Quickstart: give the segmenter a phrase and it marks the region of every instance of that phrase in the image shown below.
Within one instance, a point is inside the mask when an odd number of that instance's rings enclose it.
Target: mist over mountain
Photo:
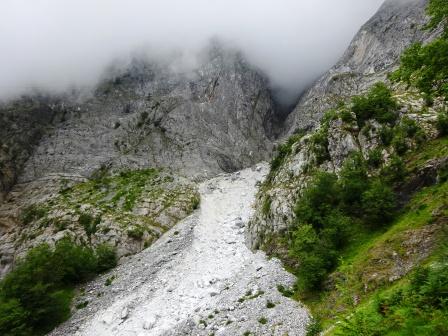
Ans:
[[[58,1],[50,0],[3,0],[0,5],[3,18],[0,23],[0,39],[2,46],[0,57],[0,99],[9,99],[36,89],[40,91],[59,92],[75,87],[89,87],[95,85],[111,64],[126,66],[132,58],[143,55],[151,60],[160,61],[176,56],[176,70],[184,71],[195,68],[198,53],[214,38],[243,52],[248,61],[268,75],[272,87],[286,99],[294,97],[338,59],[361,24],[376,11],[382,0],[357,0],[280,0],[217,1],[197,0],[184,1],[178,0],[159,1],[77,0]]]

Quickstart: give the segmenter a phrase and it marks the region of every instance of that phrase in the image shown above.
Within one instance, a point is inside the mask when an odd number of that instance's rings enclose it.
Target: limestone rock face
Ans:
[[[19,181],[24,182],[39,178],[49,173],[69,173],[87,176],[104,164],[112,168],[167,167],[190,177],[202,179],[223,172],[233,171],[249,166],[266,158],[271,148],[269,137],[274,110],[266,79],[247,64],[239,54],[215,48],[209,51],[203,63],[194,72],[182,73],[172,70],[169,65],[156,65],[135,61],[128,70],[118,74],[113,80],[106,81],[100,85],[93,96],[79,103],[72,101],[67,102],[70,112],[66,122],[62,123],[54,133],[44,137],[27,163]]]
[[[294,111],[289,116],[286,122],[285,134],[291,134],[298,130],[305,130],[316,127],[323,114],[327,109],[335,107],[337,102],[366,91],[375,82],[385,80],[388,73],[394,70],[398,63],[401,53],[414,42],[427,41],[433,38],[438,32],[423,31],[421,27],[428,21],[425,12],[427,0],[411,0],[407,1],[387,0],[378,11],[359,31],[338,63],[326,73],[303,95]]]
[[[52,98],[37,96],[19,99],[0,106],[0,137],[0,248],[3,271],[19,255],[23,254],[30,247],[44,241],[53,242],[64,231],[70,231],[76,237],[88,238],[78,224],[79,210],[95,217],[98,211],[103,214],[95,242],[112,242],[117,248],[120,256],[138,252],[161,234],[188,214],[194,202],[194,185],[183,180],[182,176],[191,181],[201,180],[226,172],[236,171],[267,159],[271,153],[273,133],[275,128],[275,106],[265,76],[250,66],[238,52],[225,49],[214,43],[200,58],[194,70],[181,71],[172,67],[178,60],[154,63],[135,59],[126,69],[113,69],[91,94],[71,93]],[[171,208],[166,206],[167,199],[139,199],[130,216],[139,219],[132,223],[125,223],[119,217],[109,216],[95,205],[85,209],[74,209],[58,202],[63,186],[75,186],[88,181],[100,173],[116,174],[123,171],[136,171],[150,168],[160,168],[173,176],[173,188],[186,197],[175,197]],[[22,219],[24,211],[34,206],[45,207],[49,212],[44,220],[34,220],[25,225]],[[152,222],[144,236],[135,243],[126,235],[134,226],[145,226],[148,221]],[[59,203],[56,208],[47,202]],[[116,204],[119,209],[124,205]]]

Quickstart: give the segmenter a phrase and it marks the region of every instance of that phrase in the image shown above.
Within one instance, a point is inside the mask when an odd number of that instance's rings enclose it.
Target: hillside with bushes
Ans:
[[[308,335],[317,335],[324,330],[326,335],[447,335],[448,325],[444,317],[448,314],[447,298],[448,288],[447,266],[448,192],[448,114],[447,102],[448,60],[446,53],[448,5],[445,1],[429,1],[427,11],[431,18],[425,29],[442,31],[438,37],[426,44],[416,43],[402,54],[400,67],[389,75],[389,81],[375,83],[364,93],[339,102],[335,108],[326,112],[315,132],[295,134],[277,149],[277,156],[271,161],[271,170],[258,195],[256,216],[251,220],[248,236],[251,245],[281,259],[290,271],[298,277],[294,288],[281,290],[286,294],[304,302],[310,307],[315,320],[309,327]]]

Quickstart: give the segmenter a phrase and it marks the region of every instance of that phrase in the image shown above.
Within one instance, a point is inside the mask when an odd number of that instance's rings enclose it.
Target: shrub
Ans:
[[[53,250],[47,244],[43,244],[29,251],[25,258],[19,261],[14,269],[0,282],[0,331],[2,335],[8,335],[4,330],[8,330],[10,335],[30,335],[46,333],[58,324],[68,318],[70,313],[70,306],[73,295],[73,286],[94,277],[99,264],[99,256],[104,254],[101,250],[95,254],[91,248],[84,246],[77,245],[69,239],[65,238],[56,243]]]
[[[336,328],[336,335],[425,335],[446,335],[448,331],[448,322],[446,318],[448,311],[448,266],[443,258],[438,264],[417,269],[411,277],[409,284],[402,285],[379,296],[377,300],[372,300],[368,305],[359,309]]]
[[[323,330],[322,324],[320,320],[313,318],[309,324],[307,325],[306,332],[306,336],[319,336],[320,334]]]
[[[425,45],[417,43],[406,50],[401,57],[401,64],[399,69],[390,76],[395,81],[401,80],[416,87],[428,96],[436,95],[440,95],[447,98],[448,88],[446,82],[448,78],[448,41],[444,38],[438,38]]]
[[[310,183],[308,187],[303,194],[298,203],[295,210],[296,217],[299,224],[311,224],[316,227],[322,228],[324,223],[324,218],[340,203],[338,180],[336,175],[331,173],[319,173]]]
[[[292,147],[295,143],[299,141],[302,136],[302,134],[296,134],[292,136],[285,142],[287,143],[281,144],[278,148],[277,153],[273,159],[272,160],[270,164],[271,171],[270,174],[271,176],[271,172],[274,172],[280,168],[287,156],[291,153],[292,149]]]
[[[65,284],[71,284],[83,282],[93,277],[96,274],[97,260],[93,249],[89,247],[75,244],[69,238],[64,238],[57,243],[50,258],[61,274],[61,281]]]
[[[379,147],[376,148],[371,150],[368,154],[367,164],[372,168],[377,168],[381,166],[383,162],[383,158],[382,149]]]
[[[388,165],[383,168],[381,172],[381,175],[386,182],[392,183],[399,182],[403,181],[407,173],[406,168],[406,167],[403,161],[399,156],[395,155],[393,155]]]
[[[385,125],[385,126],[382,127],[379,134],[380,136],[381,141],[384,146],[388,146],[390,145],[392,141],[394,136],[394,132],[392,128]]]
[[[322,127],[321,129],[314,133],[310,139],[311,149],[312,153],[316,156],[316,164],[319,165],[326,161],[330,159],[330,155],[328,149],[328,130],[326,127]]]
[[[365,221],[370,224],[375,226],[387,224],[393,217],[396,206],[396,200],[395,195],[391,188],[385,185],[382,181],[378,180],[373,182],[368,190],[363,193],[362,198],[362,205]]]
[[[48,211],[44,206],[38,204],[34,204],[24,209],[21,215],[22,222],[25,224],[28,224],[32,222],[40,219],[46,216]]]
[[[445,112],[440,112],[437,117],[437,119],[436,126],[441,136],[445,136],[448,135],[448,114],[445,110]]]
[[[272,200],[270,196],[268,195],[264,197],[263,203],[261,211],[262,209],[262,213],[266,218],[270,213]]]
[[[99,225],[101,221],[101,216],[95,217],[90,214],[86,213],[82,213],[79,217],[78,221],[81,226],[83,226],[84,229],[88,237],[90,238],[93,233],[94,235],[97,231],[97,226]]]
[[[15,299],[6,300],[0,299],[0,334],[4,336],[24,336],[31,335],[31,331],[27,325],[27,321],[29,316],[28,312],[21,306],[19,301]]]
[[[407,141],[406,136],[402,130],[399,130],[395,135],[392,141],[392,145],[396,153],[401,156],[402,155],[406,153],[409,148]]]
[[[102,244],[98,246],[97,245],[96,251],[97,263],[96,267],[96,271],[99,273],[110,269],[116,266],[117,264],[117,259],[116,250],[111,246],[106,244]]]
[[[340,112],[340,114],[341,120],[346,123],[350,123],[354,121],[355,121],[355,119],[352,114],[350,110],[345,108]]]
[[[360,153],[355,153],[346,160],[340,173],[341,198],[347,209],[350,209],[354,214],[359,207],[359,203],[362,194],[367,188],[368,182],[366,162]]]
[[[128,229],[127,231],[127,235],[131,238],[138,240],[142,239],[143,236],[145,231],[144,227],[143,227],[139,225],[138,226],[134,226]]]
[[[366,95],[354,97],[352,100],[352,110],[356,115],[359,125],[362,126],[369,119],[375,119],[381,123],[392,123],[396,121],[397,117],[396,111],[398,106],[396,101],[392,96],[391,90],[383,83],[380,82],[375,84]]]
[[[428,25],[428,29],[434,29],[438,27],[438,25],[442,23],[445,29],[445,37],[448,32],[448,24],[446,20],[448,16],[448,3],[444,0],[430,0],[427,8],[427,12],[431,19]]]

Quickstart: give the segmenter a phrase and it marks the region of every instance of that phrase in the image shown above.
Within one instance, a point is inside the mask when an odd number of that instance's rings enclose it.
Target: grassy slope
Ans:
[[[406,286],[413,269],[420,264],[427,264],[436,258],[439,252],[438,248],[444,229],[447,225],[448,211],[448,181],[423,189],[415,194],[411,201],[402,211],[399,217],[385,230],[381,232],[371,232],[354,227],[355,234],[354,238],[341,257],[340,265],[330,277],[329,286],[332,290],[325,292],[319,297],[309,297],[305,299],[315,316],[322,320],[324,327],[328,327],[359,309],[366,309],[365,307],[374,304],[377,297],[395,287]],[[448,156],[448,137],[432,141],[407,157],[407,166],[410,171],[418,170],[425,165],[428,160]],[[330,328],[329,334],[337,334],[337,329]]]

